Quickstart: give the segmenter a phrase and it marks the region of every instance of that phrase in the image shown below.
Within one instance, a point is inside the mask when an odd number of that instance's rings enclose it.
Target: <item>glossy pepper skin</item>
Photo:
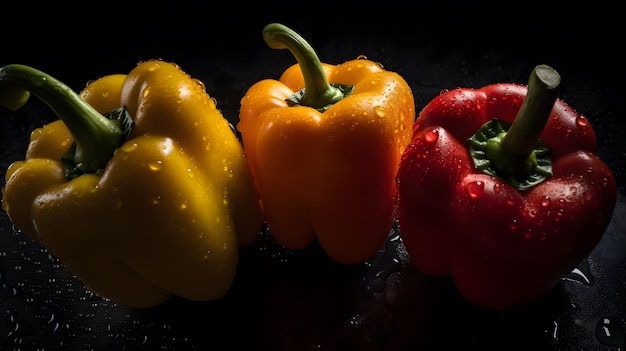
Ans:
[[[239,246],[253,242],[261,225],[261,213],[251,174],[239,140],[199,81],[192,78],[174,64],[156,60],[139,63],[130,73],[106,76],[92,82],[78,95],[60,82],[44,73],[26,66],[8,65],[0,70],[0,91],[10,91],[15,86],[42,98],[61,118],[33,131],[25,159],[14,163],[7,170],[2,205],[12,221],[23,233],[40,242],[91,290],[101,296],[132,307],[151,307],[161,303],[173,294],[194,301],[215,300],[225,295],[233,282],[237,267]],[[100,114],[124,106],[132,119],[132,130],[127,137],[119,136],[120,123]],[[68,177],[61,159],[67,156],[73,144],[77,150],[70,155],[81,174]]]
[[[475,305],[496,309],[506,309],[534,301],[546,293],[588,255],[599,241],[610,221],[616,203],[616,184],[612,172],[596,155],[596,137],[587,119],[556,97],[561,77],[550,66],[540,65],[533,71],[528,86],[506,83],[489,85],[479,89],[459,88],[444,92],[429,102],[420,113],[415,124],[413,140],[404,153],[398,172],[399,205],[398,216],[401,236],[414,265],[424,273],[435,276],[451,276],[460,294]],[[511,166],[528,154],[529,145],[540,139],[551,151],[545,155],[552,160],[542,181],[519,189],[507,180],[514,171],[485,174],[476,166],[471,154],[471,148],[486,146],[471,138],[482,126],[494,118],[513,124],[505,133],[508,143],[502,142],[495,154]],[[490,140],[497,146],[502,133]],[[501,165],[499,169],[517,169]]]
[[[299,61],[284,71],[279,80],[265,79],[251,86],[241,101],[239,130],[260,197],[266,221],[274,238],[285,247],[291,249],[303,249],[317,239],[329,257],[340,263],[350,264],[362,262],[376,254],[383,244],[393,223],[395,207],[395,174],[404,147],[410,142],[412,125],[415,119],[414,100],[411,89],[399,74],[385,70],[377,63],[364,59],[356,59],[337,65],[320,63],[312,48],[297,34],[280,24],[270,24],[264,28],[264,38],[270,47],[281,49],[288,48]],[[298,103],[289,103],[289,99],[304,88],[304,93]],[[345,92],[352,88],[351,94]]]

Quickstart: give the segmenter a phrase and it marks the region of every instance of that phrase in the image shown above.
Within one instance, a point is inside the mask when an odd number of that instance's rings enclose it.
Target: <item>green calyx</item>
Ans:
[[[532,151],[527,155],[518,156],[509,154],[502,148],[502,143],[511,125],[498,119],[492,119],[481,127],[478,132],[468,139],[470,154],[474,162],[474,166],[484,173],[500,178],[518,190],[528,189],[542,182],[552,175],[552,160],[550,154],[550,150],[541,140],[537,140]]]
[[[560,77],[554,69],[546,65],[537,65],[533,71],[529,79],[527,94],[512,124],[506,123],[497,119],[493,119],[483,125],[473,136],[468,139],[470,154],[474,162],[475,167],[485,173],[502,179],[518,190],[526,190],[544,181],[552,175],[552,161],[549,148],[539,139],[557,98],[560,81]]]
[[[320,60],[312,47],[297,33],[284,25],[277,23],[270,23],[263,30],[263,37],[268,46],[275,49],[289,49],[298,62],[304,78],[305,86],[301,91],[297,92],[287,99],[288,106],[302,105],[314,108],[321,112],[326,110],[336,103],[352,93],[353,86],[348,85],[330,84],[326,76]]]
[[[61,159],[64,165],[66,175],[70,180],[81,175],[89,173],[94,174],[101,174],[109,159],[113,156],[113,152],[125,141],[128,140],[134,126],[134,122],[127,109],[124,107],[107,112],[103,116],[111,121],[113,125],[119,125],[122,137],[120,143],[115,143],[107,144],[108,147],[113,149],[108,155],[103,152],[102,157],[93,159],[91,164],[83,162],[90,159],[83,157],[81,163],[81,158],[76,157],[79,145],[77,140],[73,143],[66,153]],[[106,151],[106,148],[101,151]]]
[[[100,174],[112,156],[114,152],[129,136],[133,126],[133,122],[128,113],[121,113],[111,112],[112,119],[102,115],[66,85],[48,74],[28,66],[16,64],[11,64],[0,68],[0,104],[12,110],[16,110],[25,105],[31,94],[36,96],[46,103],[64,123],[74,138],[74,143],[62,160],[66,168],[66,175],[71,179],[83,174]]]

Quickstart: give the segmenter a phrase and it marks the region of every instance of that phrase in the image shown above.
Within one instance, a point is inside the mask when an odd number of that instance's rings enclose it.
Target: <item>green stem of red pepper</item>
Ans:
[[[543,130],[550,114],[557,99],[560,85],[560,75],[552,68],[546,65],[538,65],[531,73],[528,84],[527,94],[514,121],[502,141],[502,150],[509,155],[517,157],[527,157],[533,152],[535,144]]]
[[[11,110],[16,110],[26,104],[31,93],[39,98],[47,104],[65,124],[75,140],[74,147],[70,149],[71,155],[66,155],[75,166],[74,175],[88,173],[98,173],[106,164],[112,156],[115,149],[125,141],[129,132],[130,124],[126,116],[112,119],[102,115],[65,84],[51,76],[43,72],[28,66],[17,64],[11,64],[0,68],[0,104]]]
[[[539,138],[547,122],[558,95],[560,83],[560,76],[552,67],[545,65],[538,65],[532,72],[529,79],[526,96],[513,122],[508,129],[495,119],[485,124],[475,135],[470,138],[470,149],[476,167],[487,173],[500,177],[518,189],[525,189],[544,180],[551,175],[551,161],[549,157],[549,149],[543,144]]]
[[[341,85],[333,85],[329,83],[320,60],[311,45],[297,33],[284,25],[276,23],[272,23],[265,26],[263,32],[263,37],[268,46],[274,49],[288,49],[294,56],[298,62],[303,75],[305,85],[304,89],[288,99],[288,102],[292,105],[302,105],[314,108],[323,112],[335,103],[341,100],[351,93],[353,87]]]

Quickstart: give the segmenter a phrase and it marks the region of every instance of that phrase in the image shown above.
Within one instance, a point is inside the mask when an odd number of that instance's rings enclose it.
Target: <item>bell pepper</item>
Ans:
[[[412,127],[415,118],[414,97],[408,84],[398,73],[385,70],[377,63],[360,57],[337,65],[321,63],[313,49],[301,36],[282,24],[272,23],[263,28],[263,39],[273,49],[289,49],[298,62],[284,70],[279,79],[264,79],[252,85],[241,100],[240,119],[237,125],[260,198],[262,210],[273,238],[284,247],[296,250],[308,247],[316,238],[327,255],[338,263],[349,264],[362,262],[376,254],[383,245],[393,224],[395,208],[395,175],[402,152],[411,139]]]
[[[475,305],[495,309],[507,309],[537,300],[555,286],[559,279],[575,268],[592,250],[601,238],[610,221],[616,202],[616,184],[612,172],[597,155],[597,140],[589,121],[558,97],[561,78],[557,71],[546,65],[537,65],[531,74],[527,86],[509,83],[492,84],[479,89],[459,88],[443,92],[428,103],[419,114],[415,124],[413,140],[405,151],[398,172],[398,220],[401,238],[416,268],[429,275],[451,277],[461,296]]]
[[[44,101],[60,118],[32,132],[25,159],[12,163],[6,173],[1,205],[16,227],[26,235],[42,244],[72,273],[96,294],[118,303],[138,308],[156,306],[174,294],[195,301],[215,300],[226,295],[235,277],[240,246],[252,243],[261,227],[262,219],[255,188],[240,141],[200,81],[192,78],[176,65],[158,60],[151,60],[138,64],[130,73],[105,76],[90,83],[78,94],[52,76],[31,67],[14,64],[0,68],[0,103],[11,109],[21,108],[31,93]]]

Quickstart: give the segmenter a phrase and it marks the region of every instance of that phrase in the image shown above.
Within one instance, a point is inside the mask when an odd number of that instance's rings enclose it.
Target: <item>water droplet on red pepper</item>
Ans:
[[[495,183],[493,187],[494,192],[496,193],[500,193],[502,190],[502,185],[499,183]]]
[[[576,119],[576,123],[578,126],[585,127],[589,125],[588,121],[585,117],[581,116],[577,116]]]
[[[424,135],[424,140],[429,143],[433,143],[437,141],[439,136],[438,131],[437,129],[431,129],[427,131],[426,131]]]
[[[478,181],[474,182],[468,183],[466,188],[470,198],[476,199],[482,196],[484,192],[484,183],[481,181]]]

